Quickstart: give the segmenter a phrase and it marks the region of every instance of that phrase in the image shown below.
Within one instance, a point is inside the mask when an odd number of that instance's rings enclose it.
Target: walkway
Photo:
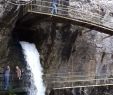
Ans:
[[[113,22],[109,22],[105,21],[104,16],[103,17],[101,13],[94,13],[89,10],[89,12],[87,9],[87,11],[83,9],[77,8],[79,9],[76,9],[73,7],[77,5],[72,6],[72,3],[69,2],[69,0],[65,1],[67,0],[62,0],[57,3],[56,2],[57,10],[56,8],[57,13],[52,13],[52,11],[53,5],[52,7],[53,2],[51,2],[48,0],[37,0],[35,1],[34,1],[28,5],[25,5],[23,9],[24,13],[24,14],[29,13],[37,14],[38,15],[42,15],[46,17],[51,17],[58,22],[67,22],[78,25],[92,29],[97,30],[104,33],[112,35],[113,34],[113,30],[112,25],[113,27]],[[107,23],[109,24],[106,24]]]
[[[45,76],[46,82],[46,84],[48,88],[59,89],[74,88],[88,87],[92,87],[101,86],[113,85],[113,75],[109,75],[109,76],[105,74],[101,74],[100,76],[93,75],[95,74],[89,75],[85,75],[79,74],[72,72],[74,73],[62,74],[64,73],[60,74],[56,73],[57,74],[48,74]]]
[[[26,83],[28,82],[24,82],[27,80],[22,80],[22,78],[18,84],[17,81],[15,77],[15,75],[11,74],[10,78],[10,82],[9,85],[10,83],[10,88],[8,90],[4,90],[4,80],[3,75],[4,74],[0,73],[0,95],[2,94],[3,95],[7,95],[8,94],[10,90],[14,92],[15,93],[20,93],[19,95],[22,93],[26,93],[28,90],[29,89],[27,89],[29,84]],[[25,77],[26,77],[26,76],[25,75]],[[25,94],[23,94],[23,95],[24,95]]]
[[[48,74],[46,74],[42,77],[44,78],[46,87],[49,89],[53,88],[54,89],[59,89],[74,88],[89,87],[103,86],[107,86],[108,84],[108,86],[113,85],[113,75],[109,75],[109,76],[105,74],[101,74],[100,76],[96,76],[95,74],[87,75],[74,72],[71,73],[72,72],[67,73],[63,74],[65,73]],[[10,82],[10,86],[13,92],[16,93],[24,93],[28,92],[29,88],[27,87],[31,86],[28,84],[30,83],[25,80],[20,80],[20,84],[16,82],[15,78],[11,78]],[[4,90],[3,87],[3,74],[0,74],[0,93],[8,93],[8,91]],[[23,77],[26,79],[28,76],[28,75]]]

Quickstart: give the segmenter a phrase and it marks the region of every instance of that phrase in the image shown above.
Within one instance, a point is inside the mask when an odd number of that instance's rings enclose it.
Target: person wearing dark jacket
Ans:
[[[4,69],[4,90],[8,90],[9,89],[9,85],[10,73],[10,67],[8,66],[7,65]]]

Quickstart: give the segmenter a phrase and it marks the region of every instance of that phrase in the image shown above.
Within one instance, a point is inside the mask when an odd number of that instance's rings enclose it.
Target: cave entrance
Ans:
[[[19,18],[18,17],[17,23],[16,21],[15,27],[12,32],[12,38],[15,40],[20,41],[24,41],[28,42],[35,43],[38,48],[40,48],[40,47],[43,43],[43,42],[47,40],[49,35],[51,35],[51,37],[53,40],[56,32],[55,31],[62,27],[63,23],[55,22],[53,17],[48,17],[50,16],[46,17],[45,15],[40,15],[29,13],[24,16]],[[56,23],[60,23],[57,25],[56,27]]]
[[[45,17],[37,15],[32,14],[28,14],[24,16],[19,18],[18,19],[15,25],[15,27],[12,32],[12,36],[14,40],[21,41],[32,42],[33,43],[38,42],[38,43],[42,41],[43,39],[41,38],[45,38],[46,32],[45,34],[43,30],[45,30],[40,28],[43,27],[39,24],[43,22],[43,21],[47,21],[45,19]]]
[[[21,27],[15,26],[14,30],[12,32],[12,36],[14,40],[19,41],[33,42],[34,42],[33,38],[33,34],[34,36],[35,32],[29,28],[25,27]]]
[[[37,29],[38,25],[37,27],[33,27],[34,23],[32,26],[32,22],[30,25],[30,21],[32,21],[32,18],[29,22],[29,20],[24,21],[26,22],[22,21],[20,20],[22,19],[18,19],[18,21],[16,23],[14,28],[11,32],[11,40],[10,38],[8,45],[9,43],[9,53],[10,51],[9,56],[10,56],[9,59],[10,63],[14,65],[11,66],[15,67],[15,65],[20,65],[18,66],[25,67],[26,67],[26,60],[25,62],[24,56],[22,52],[22,48],[19,42],[22,41],[33,43],[35,44],[37,49],[40,50],[40,47],[43,40],[44,42],[44,38],[45,39],[43,30],[42,30],[38,28]],[[24,66],[23,66],[24,62],[25,64]]]

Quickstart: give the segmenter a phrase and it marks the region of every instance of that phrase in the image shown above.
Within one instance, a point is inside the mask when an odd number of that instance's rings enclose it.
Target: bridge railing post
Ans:
[[[25,5],[23,9],[24,9],[24,14],[30,11],[30,4],[26,4],[28,5]]]
[[[43,12],[43,0],[41,0],[40,7],[40,12]]]
[[[48,6],[49,6],[47,10],[47,13],[51,13],[51,8],[52,2],[48,2]]]
[[[30,10],[33,11],[33,7],[32,9],[33,5],[33,1],[32,4],[30,6]]]
[[[28,11],[28,5],[23,5],[22,8],[22,13],[23,11],[22,15],[24,16]]]

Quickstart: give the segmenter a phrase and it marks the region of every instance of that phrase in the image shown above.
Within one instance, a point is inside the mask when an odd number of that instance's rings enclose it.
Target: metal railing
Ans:
[[[53,88],[54,89],[59,89],[72,88],[87,87],[103,86],[109,85],[113,85],[113,74],[109,75],[108,75],[105,73],[102,74],[98,76],[96,74],[92,73],[92,75],[90,72],[90,75],[83,73],[74,72],[70,72],[68,73],[59,73],[47,74],[43,75],[43,78],[47,87],[49,88],[49,86]],[[27,88],[29,87],[29,83],[24,79],[30,77],[32,76],[30,74],[30,76],[27,74],[25,74],[21,79],[19,84],[16,79],[15,74],[11,74],[10,77],[10,88],[14,89],[23,88]],[[3,74],[0,74],[0,91],[3,91],[4,89],[4,79]]]
[[[17,79],[15,74],[10,74],[9,79],[9,85],[8,89],[18,89],[30,87],[27,85],[30,85],[26,83],[29,83],[24,79],[30,76],[27,75],[23,75],[20,80]],[[5,86],[4,79],[4,74],[0,73],[0,91],[4,91],[5,90],[4,87]]]
[[[61,2],[56,3],[57,11],[57,13],[52,13],[52,9],[55,8],[51,5],[54,3],[49,1],[43,0],[38,0],[34,1],[31,3],[27,5],[23,8],[24,13],[29,12],[44,14],[45,14],[53,16],[57,16],[64,19],[69,19],[74,21],[78,21],[82,23],[83,22],[88,23],[97,27],[99,27],[107,29],[112,31],[113,29],[111,26],[112,24],[113,26],[113,22],[108,22],[111,25],[106,25],[105,22],[107,22],[103,17],[100,13],[94,13],[88,10],[87,11],[83,9],[76,9],[72,6],[71,6],[69,1],[66,2],[66,1],[61,0]]]
[[[85,74],[73,72],[74,73],[69,73],[65,74],[61,73],[60,75],[60,73],[52,74],[46,74],[45,77],[46,83],[44,83],[48,86],[50,86],[55,89],[59,89],[72,88],[87,87],[101,86],[112,85],[113,85],[113,74],[109,75],[105,73],[102,74],[97,76],[97,75],[93,73],[89,75],[87,74]]]

